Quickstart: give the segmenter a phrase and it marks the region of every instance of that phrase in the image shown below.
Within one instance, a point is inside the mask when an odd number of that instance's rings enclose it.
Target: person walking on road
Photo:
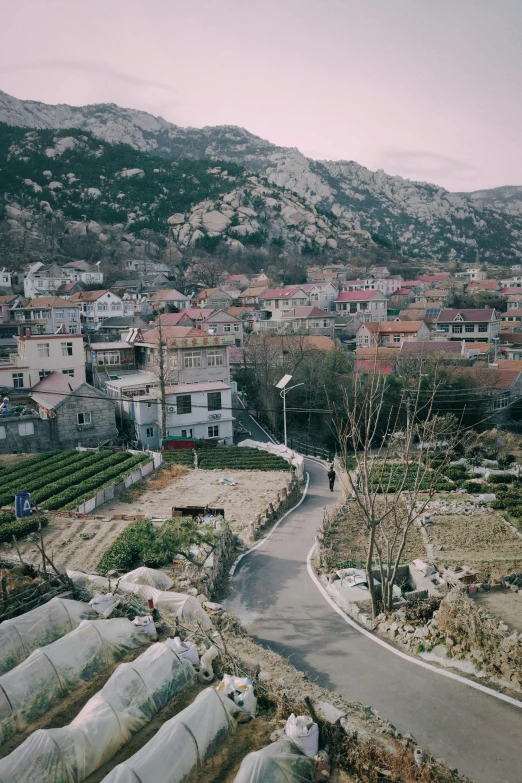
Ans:
[[[336,474],[334,469],[334,465],[332,464],[328,472],[329,485],[330,491],[332,491],[333,493],[335,480],[336,478]]]

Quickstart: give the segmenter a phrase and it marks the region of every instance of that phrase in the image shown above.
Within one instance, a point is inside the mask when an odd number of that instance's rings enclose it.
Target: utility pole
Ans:
[[[165,355],[166,343],[163,338],[161,318],[161,314],[160,312],[158,324],[159,348],[159,370],[160,392],[161,433],[161,445],[163,445],[163,441],[167,436],[167,422],[166,417],[167,411],[166,388],[165,359]]]

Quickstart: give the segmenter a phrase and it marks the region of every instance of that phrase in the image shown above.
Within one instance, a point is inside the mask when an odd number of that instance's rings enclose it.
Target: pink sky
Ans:
[[[522,11],[519,0],[319,0],[73,0],[18,0],[3,5],[0,56],[0,88],[20,98],[74,104],[110,102],[159,114],[176,124],[198,126],[222,124],[238,125],[277,144],[297,147],[310,157],[354,160],[366,166],[413,179],[428,180],[457,191],[522,183],[520,132],[522,124]]]

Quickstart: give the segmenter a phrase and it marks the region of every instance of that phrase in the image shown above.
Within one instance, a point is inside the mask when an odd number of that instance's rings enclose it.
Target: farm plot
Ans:
[[[16,492],[26,491],[31,492],[32,503],[38,506],[54,510],[75,508],[80,503],[89,498],[97,491],[123,478],[134,470],[142,463],[151,459],[146,455],[134,456],[127,452],[113,453],[104,451],[96,453],[70,451],[61,452],[49,452],[27,460],[11,468],[6,468],[0,472],[2,483],[0,491],[0,506],[13,505]]]
[[[206,470],[248,470],[271,471],[288,471],[290,467],[288,462],[279,456],[253,448],[216,447],[197,450],[198,468]],[[173,462],[191,467],[194,465],[193,451],[168,451],[163,454],[165,462]]]

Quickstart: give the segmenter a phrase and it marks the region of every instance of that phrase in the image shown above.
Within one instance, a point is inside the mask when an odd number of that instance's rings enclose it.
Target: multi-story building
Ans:
[[[10,313],[10,320],[26,329],[29,328],[32,334],[55,334],[59,331],[71,334],[77,334],[81,333],[80,305],[69,300],[54,296],[44,296],[29,300],[18,300],[12,307]]]
[[[391,321],[367,323],[362,323],[356,333],[356,343],[358,347],[367,347],[374,346],[383,347],[400,346],[406,341],[417,341],[421,342],[430,340],[430,330],[423,321]]]
[[[335,330],[335,314],[332,313],[315,306],[304,306],[295,308],[284,313],[283,317],[281,321],[281,325],[288,328],[292,331],[313,335],[323,335],[333,338]],[[259,324],[261,328],[271,321],[261,322]]]
[[[284,313],[297,307],[310,305],[310,294],[305,291],[302,286],[295,286],[276,289],[269,289],[259,296],[259,307],[263,310],[268,311],[272,320],[277,320],[282,319]]]
[[[60,289],[70,283],[81,283],[89,286],[103,283],[103,274],[97,266],[92,266],[84,261],[74,261],[63,265],[53,264],[47,266],[40,262],[33,264],[29,269],[24,278],[24,296],[30,299],[40,296],[60,293]]]
[[[17,353],[11,355],[6,359],[0,359],[0,386],[10,389],[29,389],[33,387],[41,380],[56,371],[82,382],[86,381],[83,339],[82,335],[53,335],[47,334],[40,336],[33,336],[29,335],[17,338]]]
[[[339,294],[339,290],[336,286],[329,282],[322,283],[308,283],[300,286],[303,291],[309,295],[309,302],[310,306],[314,306],[327,311],[335,311],[335,301]]]
[[[342,285],[342,291],[374,290],[378,290],[386,296],[389,296],[402,287],[404,280],[399,276],[389,277],[376,278],[370,277],[358,280],[347,280]]]
[[[113,316],[134,315],[134,308],[132,302],[124,300],[113,292],[103,289],[104,290],[86,291],[75,294],[68,300],[71,304],[76,304],[80,307],[81,321],[84,326],[87,330],[98,330],[105,320]]]
[[[445,339],[454,340],[460,340],[464,339],[468,342],[491,342],[499,338],[500,320],[498,313],[492,308],[484,308],[482,309],[441,309],[437,319],[437,332],[445,335]]]
[[[360,291],[350,291],[341,293],[336,301],[336,311],[342,315],[353,314],[357,314],[363,322],[384,321],[387,319],[387,299],[379,290]]]
[[[147,296],[147,300],[151,310],[162,311],[168,309],[169,306],[181,310],[190,307],[190,302],[189,298],[175,289],[161,289]]]

